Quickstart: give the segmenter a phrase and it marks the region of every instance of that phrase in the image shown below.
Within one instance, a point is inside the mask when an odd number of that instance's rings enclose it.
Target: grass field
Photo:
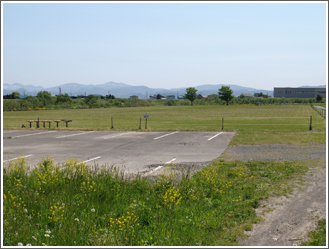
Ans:
[[[317,163],[316,161],[268,162],[251,161],[247,162],[225,162],[218,159],[202,170],[192,175],[182,168],[183,177],[177,181],[176,166],[171,165],[153,182],[138,176],[128,181],[121,172],[114,168],[107,170],[101,168],[96,172],[90,170],[85,164],[72,160],[63,165],[58,165],[48,158],[42,160],[33,172],[27,172],[27,159],[19,159],[9,165],[9,170],[3,168],[3,245],[8,246],[26,245],[41,246],[180,246],[231,246],[238,245],[238,237],[252,229],[252,224],[258,222],[255,211],[259,201],[272,195],[285,195],[291,191],[290,181],[299,177],[307,171],[309,166]],[[72,119],[68,129],[63,123],[56,129],[67,130],[111,130],[111,116],[114,121],[114,130],[139,130],[139,117],[143,121],[141,131],[145,131],[144,114],[149,114],[147,131],[177,130],[186,131],[221,131],[224,116],[224,131],[236,131],[237,133],[230,145],[243,144],[284,143],[304,143],[311,142],[326,143],[326,121],[308,105],[267,105],[263,106],[247,105],[234,105],[230,106],[174,106],[170,107],[158,106],[138,108],[112,108],[68,110],[47,110],[3,113],[3,129],[19,129],[23,123],[28,127],[27,120],[41,120]],[[313,234],[311,243],[325,236]],[[312,131],[308,129],[312,115]]]
[[[316,142],[325,143],[325,138],[326,124],[324,118],[322,117],[308,105],[296,105],[292,104],[287,106],[271,105],[258,106],[252,105],[208,106],[160,106],[128,108],[107,108],[93,109],[51,110],[3,112],[3,129],[20,129],[23,123],[30,130],[27,120],[37,120],[38,116],[42,120],[68,119],[72,121],[67,129],[63,122],[59,124],[60,128],[54,128],[54,122],[51,129],[90,130],[111,130],[111,117],[113,117],[114,130],[139,130],[140,117],[142,120],[141,131],[148,131],[218,131],[222,129],[222,118],[224,118],[224,130],[229,131],[238,131],[240,136],[236,136],[231,145],[239,144],[279,143]],[[145,123],[144,114],[149,114],[147,125],[147,129],[145,129]],[[310,121],[310,116],[312,116],[312,131],[309,131]],[[34,123],[32,129],[36,129]]]
[[[138,177],[125,182],[123,175],[115,169],[107,170],[103,167],[94,172],[86,165],[70,159],[65,165],[57,165],[49,158],[42,159],[37,168],[27,175],[27,159],[19,159],[11,163],[8,170],[4,170],[3,178],[4,184],[3,195],[3,244],[7,246],[28,245],[39,246],[43,245],[54,246],[111,246],[183,246],[238,245],[238,236],[252,229],[252,224],[258,221],[255,210],[260,200],[266,198],[273,192],[279,195],[290,193],[289,181],[307,170],[309,162],[237,162],[227,163],[216,161],[203,170],[198,172],[190,178],[189,172],[182,170],[183,176],[180,182],[175,179],[175,165],[169,165],[154,183]]]

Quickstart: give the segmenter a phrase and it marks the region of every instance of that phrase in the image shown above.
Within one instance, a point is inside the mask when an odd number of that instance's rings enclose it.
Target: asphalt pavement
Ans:
[[[209,163],[222,154],[235,134],[232,132],[183,132],[179,131],[159,132],[108,131],[71,131],[37,130],[3,130],[3,157],[2,161],[4,166],[19,156],[26,156],[29,164],[33,167],[43,158],[48,155],[52,157],[56,163],[63,163],[72,158],[76,158],[90,165],[99,165],[116,166],[130,173],[154,173],[164,165],[173,164],[205,164]]]

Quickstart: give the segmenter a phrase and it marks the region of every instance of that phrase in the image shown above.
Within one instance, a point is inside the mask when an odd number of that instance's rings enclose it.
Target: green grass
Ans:
[[[69,160],[65,165],[56,165],[50,157],[40,160],[37,168],[28,173],[26,159],[19,159],[3,169],[3,246],[16,246],[20,243],[36,246],[46,245],[51,246],[147,246],[153,245],[162,246],[221,246],[238,245],[238,238],[244,231],[252,229],[252,224],[258,222],[255,211],[259,201],[275,193],[280,196],[291,191],[287,183],[293,178],[306,172],[311,162],[232,162],[228,163],[217,161],[190,177],[189,172],[174,165],[168,166],[164,172],[153,182],[137,176],[127,181],[116,168],[107,169],[103,167],[93,170],[76,160]],[[177,170],[183,174],[178,180]]]
[[[59,124],[60,128],[55,128],[54,122],[51,129],[74,130],[111,130],[111,117],[113,117],[114,130],[139,130],[139,124],[140,116],[142,119],[141,131],[145,131],[145,123],[144,114],[149,114],[146,131],[221,131],[222,127],[222,118],[224,118],[224,131],[238,131],[239,135],[234,138],[232,145],[237,144],[289,143],[310,142],[314,142],[325,143],[326,124],[324,119],[308,105],[291,104],[286,106],[272,105],[257,106],[253,105],[239,105],[221,106],[217,105],[209,106],[161,106],[126,108],[111,108],[89,109],[23,111],[7,112],[3,112],[3,129],[21,129],[22,124],[25,124],[26,129],[30,129],[27,120],[37,120],[38,116],[42,120],[70,119],[72,121],[67,129],[63,122]],[[310,121],[310,116],[312,116],[312,131],[309,131]],[[34,123],[32,129],[36,129]]]
[[[310,240],[302,243],[302,246],[326,246],[326,219],[325,219],[318,221],[318,227],[316,231],[312,232],[309,233]]]
[[[147,246],[151,245],[164,246],[227,246],[238,245],[238,237],[252,229],[252,224],[258,222],[255,211],[259,201],[272,195],[287,195],[291,190],[290,181],[305,173],[315,161],[271,162],[225,162],[216,160],[206,168],[190,177],[190,172],[182,169],[182,180],[174,166],[170,166],[154,182],[137,176],[128,180],[116,169],[99,168],[95,171],[89,169],[85,164],[70,159],[64,166],[55,164],[50,158],[42,159],[36,169],[28,173],[26,159],[21,159],[11,163],[9,169],[3,168],[3,245],[8,246],[15,246],[20,243],[33,245],[94,246]],[[19,129],[23,123],[29,131],[27,120],[44,120],[69,119],[73,120],[67,129],[62,122],[59,128],[52,126],[52,130],[111,130],[111,116],[114,120],[114,130],[138,130],[140,116],[143,122],[141,131],[145,131],[144,114],[149,114],[147,131],[221,131],[224,116],[224,131],[236,131],[236,135],[229,145],[276,143],[307,143],[311,142],[326,143],[326,124],[324,119],[308,105],[290,105],[285,106],[273,105],[257,106],[253,105],[207,106],[155,106],[151,107],[24,111],[3,112],[3,129]],[[313,130],[309,130],[310,115],[313,117]],[[36,131],[35,124],[32,129]]]

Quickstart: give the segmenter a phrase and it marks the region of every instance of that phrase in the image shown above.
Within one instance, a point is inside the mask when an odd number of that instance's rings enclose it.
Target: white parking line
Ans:
[[[13,138],[17,137],[30,136],[35,135],[48,133],[53,132],[57,132],[55,131],[48,131],[46,132],[36,133],[23,135],[15,136],[11,137]]]
[[[154,169],[150,171],[143,175],[146,176],[150,174],[163,167],[164,166],[159,166]]]
[[[108,136],[110,137],[105,137],[102,139],[106,139],[120,136],[132,133],[136,133],[134,132],[129,132],[125,133],[122,133],[118,135]]]
[[[10,161],[18,159],[19,158],[14,158],[12,159],[11,159],[3,161],[4,162]],[[21,158],[29,157],[33,155],[28,155],[26,156],[22,156]]]
[[[91,131],[89,132],[80,133],[76,134],[68,135],[57,137],[55,138],[60,138],[72,136],[80,135],[94,132],[95,131]]]
[[[223,132],[221,132],[212,137],[207,140],[211,140],[221,134]]]
[[[97,157],[84,161],[82,162],[84,163],[94,160],[101,158],[101,156]]]
[[[176,158],[173,158],[173,159],[165,163],[166,164],[164,165],[169,164],[176,160]]]
[[[171,133],[163,135],[163,136],[158,137],[154,138],[154,140],[164,137],[174,134],[180,132],[178,131]]]

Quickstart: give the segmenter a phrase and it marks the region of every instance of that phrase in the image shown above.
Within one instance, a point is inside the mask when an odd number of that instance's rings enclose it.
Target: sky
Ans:
[[[142,85],[154,88],[166,88],[191,87],[207,84],[231,84],[261,89],[273,90],[273,87],[290,87],[326,85],[328,81],[327,18],[327,3],[323,2],[265,2],[261,3],[217,2],[97,2],[2,2],[2,63],[1,83],[13,84],[17,82],[22,84],[49,87],[67,83],[94,84],[101,84],[111,81],[137,86]]]

